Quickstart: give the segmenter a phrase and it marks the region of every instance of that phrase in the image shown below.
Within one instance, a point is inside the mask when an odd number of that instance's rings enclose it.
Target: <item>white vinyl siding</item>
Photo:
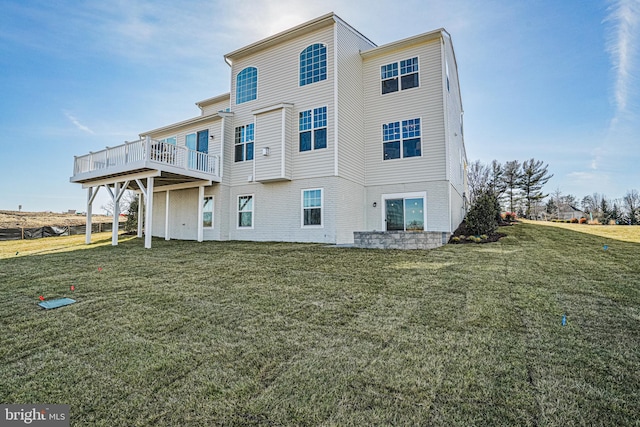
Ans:
[[[266,184],[257,183],[231,187],[230,192],[233,201],[233,227],[229,236],[230,240],[285,241],[337,243],[336,220],[339,216],[337,210],[341,212],[350,212],[352,208],[361,211],[362,206],[339,205],[337,197],[333,197],[340,179],[336,177],[325,177],[301,180],[270,182]],[[302,190],[315,188],[322,188],[324,197],[322,211],[322,226],[301,227],[301,198]],[[256,213],[254,217],[253,229],[239,229],[235,226],[237,213],[237,196],[253,194],[255,202],[254,209]],[[346,243],[353,242],[353,229],[349,228],[341,234],[348,238],[338,243]],[[350,221],[351,225],[361,222],[357,217]],[[347,195],[346,200],[354,200]]]
[[[365,131],[366,185],[377,185],[438,180],[445,179],[446,168],[445,147],[445,133],[442,90],[441,41],[437,39],[419,44],[406,49],[378,55],[366,57],[363,70],[365,94]],[[380,130],[384,124],[416,117],[421,117],[421,157],[406,158],[401,161],[384,161]],[[420,86],[409,90],[402,90],[384,95],[380,95],[380,66],[413,57],[419,58]]]
[[[338,23],[336,28],[337,46],[338,80],[336,85],[337,93],[338,115],[337,131],[339,140],[337,150],[337,174],[356,183],[364,184],[365,164],[363,154],[365,150],[365,136],[363,115],[365,114],[362,74],[363,76],[363,65],[360,53],[373,47],[370,43],[357,35],[350,29],[342,23]]]
[[[294,149],[293,144],[287,142],[291,137],[291,129],[293,125],[293,114],[291,106],[282,106],[265,112],[261,112],[255,116],[256,123],[255,164],[255,180],[261,182],[273,181],[286,179],[290,179],[291,175],[292,152]]]
[[[214,114],[220,111],[224,111],[230,108],[230,103],[229,96],[225,96],[221,95],[222,96],[217,97],[216,101],[213,102],[209,105],[202,107],[202,115]]]
[[[233,61],[232,76],[250,65],[259,69],[259,97],[257,101],[239,104],[235,104],[235,97],[232,97],[233,122],[238,126],[254,120],[254,111],[284,103],[293,104],[295,111],[307,110],[327,105],[327,149],[320,150],[311,156],[298,152],[297,113],[295,120],[294,131],[287,140],[287,144],[294,146],[291,168],[291,179],[331,176],[334,172],[334,78],[334,55],[333,26],[326,26],[297,38],[241,58],[237,58]],[[327,51],[327,79],[299,87],[299,55],[306,47],[317,43],[325,44]],[[241,185],[247,183],[249,175],[253,175],[253,168],[242,168],[236,164],[232,166],[231,185]],[[235,81],[232,81],[231,93],[235,93]],[[256,131],[256,138],[260,136],[259,122]],[[262,154],[256,151],[256,157]],[[261,142],[256,140],[258,146]]]
[[[456,67],[449,65],[455,63],[453,52],[449,39],[445,37],[445,42],[443,50],[444,68],[445,75],[442,83],[445,89],[444,94],[445,112],[446,116],[448,157],[447,162],[447,177],[451,182],[456,192],[460,194],[466,192],[464,171],[467,162],[464,141],[462,125],[462,105],[461,105]],[[448,91],[447,88],[447,79],[448,81]]]

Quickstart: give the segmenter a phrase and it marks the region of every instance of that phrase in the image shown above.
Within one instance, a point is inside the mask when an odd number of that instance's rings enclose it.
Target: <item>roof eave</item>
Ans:
[[[231,113],[216,112],[210,114],[198,116],[179,122],[144,132],[139,134],[140,139],[146,136],[170,131],[175,129],[176,130],[182,127],[196,124],[205,121],[219,119],[226,115]]]
[[[226,92],[228,93],[223,94],[210,98],[196,102],[195,105],[202,109],[203,107],[227,100],[230,100],[230,92]]]
[[[362,59],[372,57],[389,52],[390,51],[417,44],[442,38],[444,35],[449,36],[449,34],[443,27],[435,30],[400,40],[396,41],[361,52]]]
[[[306,33],[334,24],[336,21],[337,16],[332,12],[330,12],[317,18],[271,36],[236,50],[225,55],[224,59],[229,63],[236,59],[246,56],[252,53],[266,48],[279,43],[299,36]]]

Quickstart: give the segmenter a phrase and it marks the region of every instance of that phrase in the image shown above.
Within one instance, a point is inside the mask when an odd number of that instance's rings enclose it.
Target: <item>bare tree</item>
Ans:
[[[636,225],[640,223],[640,194],[637,190],[633,189],[628,191],[623,198],[623,202],[627,220],[630,225]]]
[[[493,160],[490,166],[488,182],[489,190],[499,199],[503,195],[506,190],[506,186],[503,179],[504,169],[501,163],[500,164],[497,160]]]
[[[119,213],[130,213],[129,210],[131,205],[134,200],[137,200],[137,195],[135,192],[127,190],[122,196],[119,202]],[[101,209],[104,210],[107,216],[111,216],[114,211],[114,204],[113,200],[109,200],[108,202],[101,206]]]
[[[489,170],[487,166],[480,162],[480,160],[476,160],[469,165],[468,171],[469,197],[470,204],[473,205],[479,195],[487,190],[489,177]]]
[[[562,193],[559,187],[557,187],[555,191],[552,194],[551,200],[553,201],[553,204],[556,210],[555,214],[557,219],[561,219]]]

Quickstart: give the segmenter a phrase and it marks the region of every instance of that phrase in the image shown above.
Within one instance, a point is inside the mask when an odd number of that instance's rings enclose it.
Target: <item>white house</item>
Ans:
[[[227,54],[224,58],[231,68],[230,92],[198,102],[199,116],[141,133],[139,140],[75,158],[73,181],[87,189],[87,218],[90,222],[92,203],[99,188],[104,187],[117,200],[125,188],[141,192],[144,203],[145,245],[150,248],[152,235],[167,239],[320,242],[331,244],[352,244],[357,231],[356,244],[390,247],[387,239],[417,239],[435,238],[436,246],[446,240],[464,218],[467,192],[463,115],[456,63],[450,35],[442,28],[379,47],[336,15],[330,13]]]

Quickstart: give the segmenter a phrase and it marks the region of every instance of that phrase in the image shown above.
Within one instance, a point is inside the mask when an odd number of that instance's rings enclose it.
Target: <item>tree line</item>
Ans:
[[[560,218],[561,212],[565,212],[569,209],[576,209],[579,207],[587,219],[602,224],[617,224],[640,225],[640,194],[636,189],[628,190],[624,197],[617,199],[611,199],[603,194],[595,193],[585,196],[580,201],[573,194],[563,195],[558,188],[548,199],[545,206],[547,214],[552,217]]]
[[[553,176],[548,170],[549,165],[540,160],[532,158],[521,162],[517,160],[508,161],[503,164],[495,160],[486,165],[479,160],[472,162],[468,169],[469,201],[472,206],[483,195],[488,194],[495,197],[500,204],[503,211],[513,212],[522,217],[532,219],[571,219],[577,215],[602,224],[640,224],[640,193],[634,189],[628,191],[622,199],[609,199],[605,195],[597,193],[585,196],[580,200],[572,194],[563,195],[559,188],[551,194],[545,194],[543,188]]]
[[[468,170],[469,200],[472,206],[482,194],[489,194],[493,196],[510,212],[518,212],[522,216],[529,218],[536,217],[540,203],[549,195],[543,193],[542,189],[553,175],[548,172],[548,165],[542,161],[533,158],[521,162],[517,160],[508,161],[503,164],[494,159],[490,164],[484,164],[478,160],[471,163]]]

